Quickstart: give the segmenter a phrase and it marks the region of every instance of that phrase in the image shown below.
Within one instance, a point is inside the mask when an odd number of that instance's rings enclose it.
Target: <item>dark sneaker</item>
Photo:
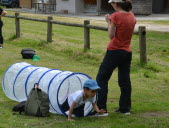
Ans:
[[[0,46],[0,49],[4,47],[2,46]]]
[[[129,112],[121,112],[120,109],[115,110],[116,113],[121,113],[126,115],[130,115],[131,114],[129,110]]]
[[[124,112],[123,114],[128,115],[132,114],[129,112]]]
[[[108,116],[108,112],[106,111],[105,113],[101,114],[100,114],[95,111],[91,112],[88,116],[93,117],[99,117],[104,116]]]
[[[93,116],[93,117],[97,117],[108,116],[108,112],[106,112],[102,114],[97,113],[94,115]]]

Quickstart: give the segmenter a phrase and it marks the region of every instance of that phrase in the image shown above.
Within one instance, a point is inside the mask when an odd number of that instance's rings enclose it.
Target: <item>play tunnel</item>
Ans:
[[[23,101],[27,100],[29,93],[33,87],[35,83],[38,83],[41,89],[48,94],[50,102],[50,112],[57,114],[66,115],[63,111],[60,106],[66,99],[69,95],[78,90],[84,89],[83,88],[83,84],[86,80],[91,79],[88,75],[81,73],[75,73],[68,71],[63,71],[56,69],[51,69],[44,67],[38,67],[24,62],[20,62],[12,65],[7,69],[3,76],[2,81],[2,86],[3,90],[7,97],[11,99],[12,100],[20,102]],[[84,112],[85,117],[92,109],[92,104],[90,103],[86,103],[85,105]]]

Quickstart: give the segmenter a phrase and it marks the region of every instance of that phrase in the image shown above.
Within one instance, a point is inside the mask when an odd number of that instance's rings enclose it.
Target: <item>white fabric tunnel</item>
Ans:
[[[83,84],[86,80],[91,79],[88,75],[81,73],[75,73],[68,71],[63,71],[56,69],[51,69],[44,67],[38,67],[24,62],[20,62],[12,65],[7,69],[3,76],[2,81],[2,86],[3,90],[7,97],[11,99],[12,100],[20,102],[23,101],[27,100],[30,91],[33,87],[35,83],[38,83],[41,89],[48,94],[50,102],[50,112],[52,113],[64,115],[66,116],[65,111],[64,113],[62,109],[60,106],[67,98],[69,95],[78,90],[84,89],[83,88]],[[86,103],[85,105],[84,112],[84,116],[87,116],[92,109],[92,104],[90,103]]]

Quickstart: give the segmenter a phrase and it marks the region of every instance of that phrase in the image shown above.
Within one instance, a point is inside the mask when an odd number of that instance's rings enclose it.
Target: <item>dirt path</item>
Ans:
[[[136,30],[138,30],[138,27],[141,26],[146,26],[146,30],[160,31],[163,32],[169,32],[169,25],[163,25],[157,24],[143,23],[137,23],[135,27]]]

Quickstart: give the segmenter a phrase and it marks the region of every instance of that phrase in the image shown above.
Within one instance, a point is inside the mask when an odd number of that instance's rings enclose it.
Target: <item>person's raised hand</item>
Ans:
[[[106,14],[105,17],[107,23],[110,22],[111,16],[108,14]]]

